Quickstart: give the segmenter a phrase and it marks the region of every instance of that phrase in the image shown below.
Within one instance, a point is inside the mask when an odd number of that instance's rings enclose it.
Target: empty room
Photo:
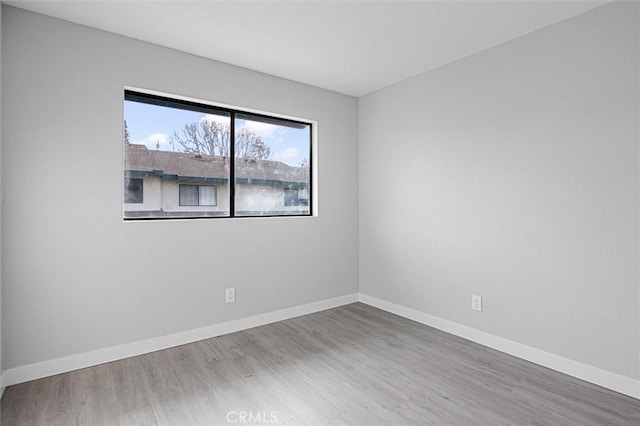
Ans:
[[[640,425],[640,4],[636,1],[230,1],[88,1],[1,1],[0,124],[1,267],[0,294],[0,425]]]

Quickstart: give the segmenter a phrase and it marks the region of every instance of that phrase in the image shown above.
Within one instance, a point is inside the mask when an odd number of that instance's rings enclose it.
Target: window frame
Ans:
[[[202,100],[193,100],[174,95],[151,93],[144,90],[126,87],[124,91],[123,101],[130,101],[165,107],[219,115],[228,115],[230,119],[230,161],[228,187],[227,193],[229,204],[229,214],[225,216],[195,215],[186,217],[180,216],[134,217],[127,217],[123,214],[123,221],[142,221],[200,219],[262,218],[314,217],[316,213],[315,206],[315,169],[314,152],[316,135],[315,131],[316,121],[286,117],[268,113],[234,107],[220,105]],[[308,126],[309,132],[308,155],[309,172],[308,179],[308,209],[307,213],[238,215],[235,210],[236,187],[238,184],[235,178],[236,165],[235,148],[235,123],[237,114],[246,120],[247,119],[282,126],[298,127],[302,128]],[[207,185],[215,187],[216,199],[216,205],[212,206],[184,206],[178,202],[180,207],[214,207],[218,205],[218,189],[216,185]],[[287,189],[287,184],[282,186]],[[126,170],[124,172],[126,180]]]

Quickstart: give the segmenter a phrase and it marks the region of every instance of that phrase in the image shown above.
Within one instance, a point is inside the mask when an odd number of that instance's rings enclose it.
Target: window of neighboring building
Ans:
[[[187,218],[198,217],[296,216],[308,216],[312,214],[312,123],[210,105],[202,103],[124,90],[124,158],[125,200],[123,207],[125,219]],[[142,203],[142,181],[145,185],[144,204],[136,207],[132,203]]]
[[[216,186],[208,185],[197,185],[179,184],[179,206],[217,206],[217,195]]]
[[[284,206],[308,206],[309,202],[308,195],[308,191],[304,189],[290,188],[285,188],[284,193]]]
[[[143,203],[143,179],[137,178],[124,178],[124,203]]]

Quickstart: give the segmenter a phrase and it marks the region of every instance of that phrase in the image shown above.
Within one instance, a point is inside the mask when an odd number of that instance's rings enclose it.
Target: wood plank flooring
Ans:
[[[0,420],[3,425],[214,425],[239,424],[353,425],[640,425],[640,401],[544,368],[360,303],[350,305],[157,352],[13,386],[6,389],[1,402]]]

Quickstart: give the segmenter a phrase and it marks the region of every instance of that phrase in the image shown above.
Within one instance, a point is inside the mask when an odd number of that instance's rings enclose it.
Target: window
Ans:
[[[191,185],[181,184],[179,187],[179,206],[217,206],[217,201],[216,187],[211,185]]]
[[[143,179],[135,178],[124,178],[124,203],[143,203]]]
[[[125,219],[151,219],[207,217],[301,216],[311,216],[312,158],[312,123],[305,122],[160,96],[126,90],[124,94],[124,160],[125,198],[123,215]],[[142,203],[142,190],[144,180],[145,202],[137,207],[131,203]]]
[[[284,206],[288,207],[293,206],[308,206],[309,202],[308,196],[308,192],[306,189],[286,188],[284,191]]]

